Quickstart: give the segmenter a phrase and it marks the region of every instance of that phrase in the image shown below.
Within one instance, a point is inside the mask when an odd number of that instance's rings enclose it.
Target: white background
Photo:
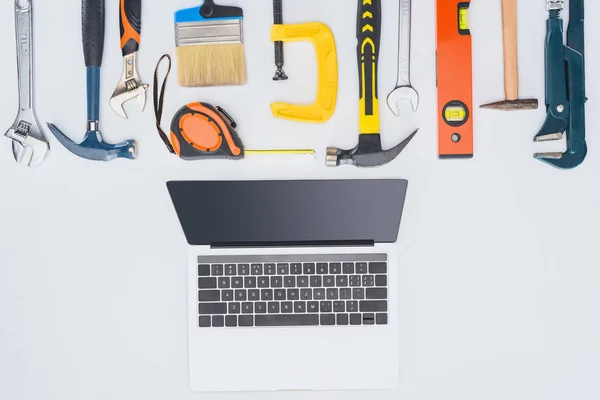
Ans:
[[[269,41],[271,0],[229,1],[244,4],[249,83],[243,87],[204,89],[179,89],[173,73],[167,93],[164,127],[180,106],[195,100],[223,105],[238,121],[240,134],[248,148],[315,147],[318,157],[278,158],[257,157],[241,162],[183,162],[167,153],[155,130],[150,91],[146,110],[142,115],[133,101],[127,108],[131,120],[120,120],[107,105],[121,73],[117,0],[107,1],[107,30],[103,73],[101,127],[106,140],[116,142],[133,137],[139,141],[140,158],[136,161],[89,162],[71,155],[51,137],[52,153],[40,168],[31,170],[14,164],[9,139],[0,140],[0,399],[200,399],[187,388],[186,254],[188,248],[164,185],[170,179],[372,178],[397,177],[410,179],[409,193],[399,238],[401,318],[401,385],[395,392],[343,393],[344,398],[439,400],[444,399],[591,399],[599,397],[600,324],[598,317],[600,262],[598,253],[600,144],[595,114],[600,93],[599,56],[593,38],[600,36],[600,25],[592,23],[600,13],[599,2],[587,1],[588,160],[579,168],[565,173],[531,158],[539,147],[531,141],[544,120],[545,110],[514,113],[475,110],[476,154],[472,161],[441,161],[437,159],[435,64],[435,1],[413,2],[413,84],[420,94],[421,106],[413,118],[406,107],[402,118],[395,118],[381,102],[384,146],[392,146],[420,126],[421,132],[393,164],[376,170],[325,169],[323,152],[327,146],[354,147],[358,132],[355,44],[356,0],[285,1],[285,22],[327,22],[336,36],[339,59],[340,87],[336,114],[327,124],[314,126],[272,119],[268,104],[273,101],[311,102],[316,88],[315,58],[309,44],[286,45],[288,83],[273,83],[272,45]],[[55,123],[77,142],[85,131],[85,81],[80,32],[80,2],[75,0],[35,1],[35,90],[39,121]],[[474,104],[503,99],[500,0],[479,0],[472,3],[470,16],[474,50]],[[544,99],[544,69],[545,1],[519,1],[521,97]],[[196,0],[145,1],[139,66],[141,78],[150,84],[155,63],[164,52],[174,54],[173,11],[198,4]],[[0,64],[0,121],[8,129],[18,107],[12,1],[3,0],[0,9],[0,48],[5,56]],[[395,84],[398,0],[385,0],[379,88],[383,99]],[[205,399],[333,399],[343,395],[334,393],[276,393],[260,394],[201,395]],[[548,146],[560,150],[560,142]]]

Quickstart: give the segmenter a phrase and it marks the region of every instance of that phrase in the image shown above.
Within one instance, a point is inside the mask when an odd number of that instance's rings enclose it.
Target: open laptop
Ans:
[[[395,247],[407,189],[406,180],[318,180],[314,181],[170,181],[167,186],[187,240],[192,247],[189,254],[189,366],[191,390],[199,392],[247,391],[385,389],[397,387],[399,379],[397,280],[398,263]]]

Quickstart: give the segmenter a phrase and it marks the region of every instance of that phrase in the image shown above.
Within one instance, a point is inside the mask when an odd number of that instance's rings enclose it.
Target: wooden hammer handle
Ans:
[[[504,49],[505,89],[506,100],[518,100],[518,88],[519,84],[518,77],[518,56],[517,33],[517,0],[502,0],[503,39],[503,45]]]

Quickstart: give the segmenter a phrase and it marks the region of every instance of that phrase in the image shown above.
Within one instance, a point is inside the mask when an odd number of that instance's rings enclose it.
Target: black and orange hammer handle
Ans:
[[[141,0],[120,0],[120,23],[121,45],[123,57],[138,51],[141,38]]]

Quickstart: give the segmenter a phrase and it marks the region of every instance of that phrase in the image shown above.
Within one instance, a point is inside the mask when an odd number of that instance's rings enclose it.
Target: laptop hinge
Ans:
[[[375,245],[375,241],[371,240],[361,240],[359,241],[337,241],[315,242],[310,241],[302,242],[265,242],[243,243],[244,242],[236,243],[216,243],[209,245],[212,249],[235,248],[277,248],[324,247],[372,247]]]

